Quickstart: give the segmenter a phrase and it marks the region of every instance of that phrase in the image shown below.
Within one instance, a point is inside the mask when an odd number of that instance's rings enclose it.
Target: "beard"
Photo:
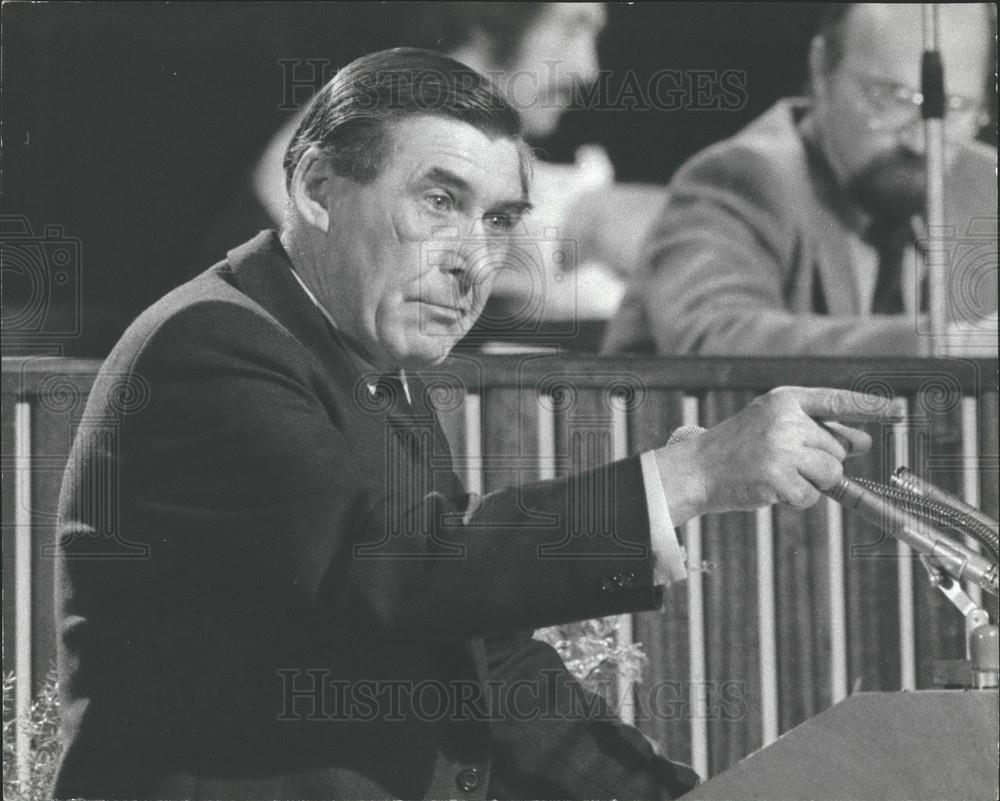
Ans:
[[[870,162],[858,173],[849,180],[847,190],[852,200],[874,218],[884,220],[907,220],[924,210],[926,187],[926,169],[924,159],[909,152],[898,149],[878,156]]]

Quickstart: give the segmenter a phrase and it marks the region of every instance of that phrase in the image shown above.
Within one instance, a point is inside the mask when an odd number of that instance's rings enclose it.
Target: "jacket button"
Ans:
[[[476,789],[480,784],[480,775],[478,770],[474,768],[467,768],[460,771],[456,777],[456,782],[459,788],[466,792],[470,792]]]

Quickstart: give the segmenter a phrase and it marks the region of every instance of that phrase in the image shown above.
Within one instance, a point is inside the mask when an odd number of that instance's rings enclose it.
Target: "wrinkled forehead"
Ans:
[[[461,179],[468,192],[477,196],[486,205],[524,203],[528,198],[533,158],[530,150],[520,137],[513,137],[481,129],[472,124],[446,116],[420,114],[401,118],[389,124],[387,131],[390,138],[389,157],[386,169],[399,171],[406,181],[441,170]]]
[[[919,86],[921,55],[923,51],[923,6],[915,4],[876,4],[863,3],[853,5],[845,21],[843,65],[898,83],[915,87]],[[990,48],[990,23],[987,9],[981,4],[939,4],[939,41],[949,91],[964,94],[979,94],[984,84]]]

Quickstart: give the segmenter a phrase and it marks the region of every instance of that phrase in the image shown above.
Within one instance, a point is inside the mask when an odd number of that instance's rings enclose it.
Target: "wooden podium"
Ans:
[[[777,740],[686,795],[683,801],[814,801],[854,799],[868,801],[986,801],[998,798],[998,694],[996,690],[929,690],[925,691],[858,693],[791,730]]]

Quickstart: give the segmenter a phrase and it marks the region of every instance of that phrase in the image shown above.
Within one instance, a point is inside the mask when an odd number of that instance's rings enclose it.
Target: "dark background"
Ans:
[[[409,42],[423,4],[409,3],[109,3],[3,4],[3,170],[5,351],[103,356],[130,321],[161,294],[209,266],[257,230],[255,215],[247,208],[246,174],[272,133],[289,113],[280,58],[303,60],[297,78],[309,81],[307,59],[320,59],[328,72],[365,52]],[[814,4],[609,4],[609,23],[601,43],[601,65],[610,75],[604,98],[614,101],[628,80],[641,87],[658,69],[740,71],[745,74],[745,105],[734,110],[592,108],[568,113],[555,136],[538,144],[549,159],[570,160],[577,145],[594,141],[607,147],[620,179],[664,183],[684,159],[710,142],[733,133],[783,95],[796,93],[804,86],[807,44],[822,7]],[[300,88],[294,100],[305,101],[309,90]],[[985,135],[995,144],[995,125]]]

